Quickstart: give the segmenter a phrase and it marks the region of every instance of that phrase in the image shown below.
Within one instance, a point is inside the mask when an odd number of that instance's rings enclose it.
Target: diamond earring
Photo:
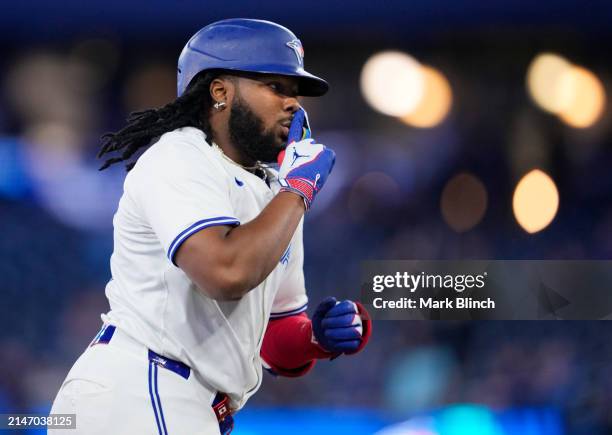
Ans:
[[[213,106],[215,109],[220,111],[223,110],[226,105],[226,103],[224,102],[216,102]]]

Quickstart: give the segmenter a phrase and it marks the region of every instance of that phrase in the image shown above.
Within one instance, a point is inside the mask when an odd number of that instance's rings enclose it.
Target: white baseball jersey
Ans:
[[[205,296],[174,262],[176,252],[190,235],[214,225],[239,225],[256,218],[278,191],[276,173],[270,170],[270,188],[263,180],[226,159],[219,149],[208,144],[202,130],[186,127],[165,134],[141,156],[126,177],[123,194],[114,218],[114,251],[111,258],[112,278],[105,289],[112,310],[103,318],[155,352],[180,361],[191,367],[199,381],[216,390],[227,393],[235,407],[241,407],[261,385],[262,365],[259,354],[268,318],[295,314],[305,310],[307,302],[303,274],[303,260],[302,221],[277,266],[264,282],[237,301],[216,301]]]

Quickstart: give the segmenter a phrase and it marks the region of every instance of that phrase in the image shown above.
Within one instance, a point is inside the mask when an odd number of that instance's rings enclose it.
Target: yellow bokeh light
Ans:
[[[575,66],[565,72],[560,80],[560,98],[565,102],[559,113],[559,117],[570,126],[578,128],[585,128],[594,124],[602,115],[605,104],[605,90],[600,80],[590,71],[581,67]]]
[[[527,78],[527,87],[532,98],[537,105],[548,112],[557,113],[567,104],[560,92],[561,81],[565,74],[572,68],[572,64],[566,59],[556,54],[550,53],[544,53],[539,55],[533,60],[528,69]]]
[[[461,233],[469,230],[476,226],[482,219],[485,213],[487,206],[487,193],[486,189],[481,181],[473,175],[466,173],[460,173],[451,179],[444,188],[440,202],[441,213],[446,223],[455,231]]]
[[[435,126],[442,122],[449,112],[452,102],[452,92],[450,84],[444,75],[435,69],[424,65],[421,69],[423,74],[424,82],[424,93],[418,105],[410,112],[400,118],[404,123],[421,128],[430,128]]]
[[[554,218],[558,210],[559,204],[559,196],[557,188],[553,180],[544,172],[536,169],[531,171],[522,178],[517,185],[513,197],[513,210],[515,218],[521,227],[529,233],[534,233],[540,231],[548,226]]]
[[[560,119],[570,126],[577,128],[584,128],[592,126],[602,115],[606,102],[606,95],[602,82],[595,74],[583,67],[574,65],[561,56],[551,53],[544,53],[539,55],[534,59],[529,67],[527,75],[527,84],[530,95],[537,105],[548,112],[558,115]]]
[[[381,113],[391,116],[401,116],[413,110],[420,102],[423,94],[424,82],[420,64],[413,58],[405,53],[397,51],[386,51],[376,54],[367,60],[362,70],[360,80],[362,94],[370,106]]]

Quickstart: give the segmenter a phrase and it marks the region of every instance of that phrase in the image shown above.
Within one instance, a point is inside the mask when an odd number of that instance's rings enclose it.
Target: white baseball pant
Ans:
[[[117,328],[105,324],[98,335],[73,366],[59,390],[52,407],[51,414],[76,414],[76,431],[70,433],[76,435],[112,434],[117,435],[170,435],[175,434],[220,435],[219,424],[211,405],[216,393],[199,383],[191,371],[185,379],[186,366],[176,367],[177,362],[153,354],[144,346]],[[50,429],[48,433],[54,435],[65,435],[66,431]],[[99,338],[112,335],[107,343]]]

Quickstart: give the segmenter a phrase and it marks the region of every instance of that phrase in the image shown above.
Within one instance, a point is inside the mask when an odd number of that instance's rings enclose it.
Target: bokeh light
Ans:
[[[560,81],[560,98],[564,103],[559,113],[559,117],[570,126],[578,128],[585,128],[594,124],[602,115],[605,104],[605,93],[603,85],[594,73],[582,67],[574,66],[564,73]]]
[[[374,55],[366,61],[363,67],[360,80],[361,90],[365,99],[372,108],[386,115],[400,117],[414,110],[422,99],[424,91],[424,79],[421,65],[413,58],[407,54],[396,51],[386,51]]]
[[[442,215],[446,223],[454,230],[460,233],[468,231],[477,225],[482,219],[485,213],[487,206],[487,191],[483,184],[478,178],[471,174],[467,173],[460,173],[447,182],[442,193],[440,205]]]
[[[602,115],[606,100],[604,87],[601,81],[594,73],[583,67],[574,65],[561,56],[551,53],[544,53],[539,55],[532,61],[527,74],[527,85],[529,93],[536,104],[545,111],[558,115],[560,119],[571,127],[584,128],[592,126]]]
[[[548,226],[554,218],[558,210],[559,204],[559,196],[557,188],[554,182],[549,175],[540,170],[535,169],[524,176],[517,185],[513,197],[513,210],[515,218],[521,227],[529,233],[534,233],[542,230]]]
[[[558,113],[566,103],[562,100],[560,92],[561,82],[565,73],[572,68],[572,64],[566,59],[559,55],[551,53],[542,53],[533,60],[528,69],[527,78],[527,85],[530,95],[536,104],[542,109],[551,113]]]
[[[435,126],[442,122],[449,112],[452,102],[452,92],[451,87],[447,79],[440,71],[428,66],[424,66],[421,68],[424,80],[424,92],[419,102],[413,110],[401,117],[402,121],[411,126],[422,128],[430,128]]]

